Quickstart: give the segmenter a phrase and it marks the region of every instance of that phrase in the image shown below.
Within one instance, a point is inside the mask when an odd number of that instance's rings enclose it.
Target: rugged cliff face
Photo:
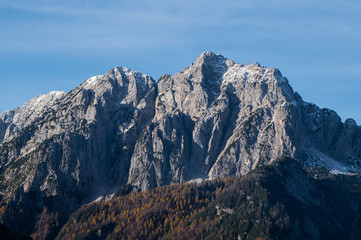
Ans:
[[[232,175],[243,175],[260,165],[269,164],[284,156],[296,159],[307,169],[315,174],[321,167],[336,174],[357,174],[361,172],[361,128],[350,118],[344,124],[335,112],[304,102],[278,70],[262,67],[257,63],[250,65],[238,64],[220,55],[205,52],[189,67],[173,76],[164,75],[156,83],[150,76],[125,68],[115,68],[100,76],[93,77],[68,93],[54,92],[40,96],[28,102],[20,109],[5,112],[0,115],[0,196],[3,206],[0,213],[2,221],[14,230],[21,230],[28,234],[41,231],[40,217],[44,215],[54,218],[54,229],[66,218],[67,214],[82,204],[113,192],[120,186],[129,183],[139,190],[145,190],[172,183],[212,179]],[[27,224],[25,229],[19,223],[30,220],[34,224]]]
[[[257,63],[246,66],[234,62],[221,56],[206,51],[192,65],[174,76],[164,75],[158,80],[158,94],[155,105],[155,117],[139,137],[132,157],[129,182],[143,190],[170,183],[188,181],[192,179],[210,179],[232,175],[243,175],[259,165],[268,164],[284,155],[298,159],[307,166],[318,164],[332,171],[359,171],[355,164],[360,162],[360,129],[353,120],[347,120],[344,125],[336,113],[327,109],[320,109],[315,105],[304,102],[278,70],[262,67]]]

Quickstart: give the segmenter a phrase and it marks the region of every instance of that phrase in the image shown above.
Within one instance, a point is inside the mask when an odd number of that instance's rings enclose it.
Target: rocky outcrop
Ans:
[[[211,52],[204,52],[192,65],[176,75],[163,75],[156,84],[150,76],[125,68],[114,68],[104,75],[92,77],[69,93],[55,92],[40,96],[28,102],[20,109],[0,114],[0,195],[4,207],[0,219],[14,230],[21,230],[28,234],[41,230],[42,226],[36,218],[47,213],[60,219],[81,204],[113,192],[121,185],[130,184],[137,190],[145,190],[173,183],[216,178],[232,175],[243,175],[260,165],[268,164],[285,156],[298,160],[307,169],[325,168],[333,173],[360,174],[361,148],[361,129],[352,119],[342,123],[340,118],[335,112],[304,102],[278,70],[260,66],[260,64],[243,65]],[[19,225],[19,219],[33,219],[33,225],[28,224],[26,229]],[[26,217],[12,214],[21,211]]]

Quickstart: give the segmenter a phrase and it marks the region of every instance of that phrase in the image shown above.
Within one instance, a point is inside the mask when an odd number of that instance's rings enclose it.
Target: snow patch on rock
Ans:
[[[309,168],[322,167],[326,168],[329,172],[333,174],[352,175],[361,174],[361,169],[355,166],[347,166],[338,161],[333,159],[321,152],[315,149],[312,149],[309,157],[305,163],[304,164],[305,169]]]

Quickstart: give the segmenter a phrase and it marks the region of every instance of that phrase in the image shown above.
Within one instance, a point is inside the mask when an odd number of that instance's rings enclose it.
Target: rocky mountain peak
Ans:
[[[108,94],[112,96],[112,98],[116,98],[115,101],[125,102],[132,101],[135,107],[139,102],[149,90],[155,86],[155,81],[149,76],[125,67],[116,67],[116,68],[109,70],[106,74],[92,77],[79,86],[82,89],[89,90],[94,93],[96,98],[98,97],[102,97]]]
[[[200,81],[205,80],[204,84],[212,84],[212,80],[219,82],[220,78],[227,69],[232,61],[219,54],[215,54],[212,52],[203,52],[196,60],[196,61],[180,73],[183,73],[196,81]]]
[[[266,67],[262,67],[259,63],[248,65],[238,64],[231,60],[226,58],[219,54],[215,54],[211,52],[204,52],[198,57],[196,61],[182,71],[173,76],[167,75],[161,77],[158,82],[159,96],[157,99],[157,110],[162,112],[166,109],[177,109],[184,110],[191,115],[202,115],[202,112],[210,109],[217,99],[222,99],[231,92],[239,97],[242,95],[246,96],[245,101],[252,105],[261,103],[259,97],[269,96],[281,98],[283,102],[294,102],[301,101],[299,95],[294,92],[288,81],[281,73],[278,69],[270,69]],[[243,94],[249,88],[253,89],[253,93]],[[271,100],[275,104],[279,101]]]
[[[209,52],[203,52],[196,60],[194,64],[199,66],[202,65],[206,65],[215,68],[219,67],[220,68],[224,67],[226,66],[225,62],[228,60],[224,56],[220,54],[216,54],[208,51]]]

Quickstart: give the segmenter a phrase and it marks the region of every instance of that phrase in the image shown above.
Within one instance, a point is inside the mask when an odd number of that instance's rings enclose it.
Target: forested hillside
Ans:
[[[299,163],[291,159],[283,159],[270,166],[263,166],[242,177],[230,177],[219,180],[207,181],[200,184],[191,183],[160,187],[155,190],[118,196],[110,200],[92,203],[84,206],[72,214],[69,220],[58,235],[58,239],[258,239],[361,239],[360,223],[361,209],[361,186],[354,176],[332,175],[320,168],[317,178],[311,177],[304,171]],[[124,189],[119,194],[126,194]]]

